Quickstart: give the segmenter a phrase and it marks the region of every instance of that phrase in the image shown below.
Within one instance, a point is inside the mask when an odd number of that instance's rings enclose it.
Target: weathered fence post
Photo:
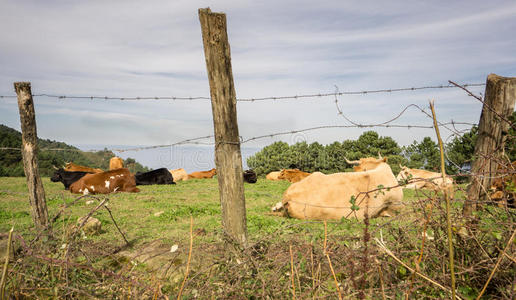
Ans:
[[[472,212],[476,210],[480,202],[485,200],[488,192],[491,186],[491,179],[496,173],[500,156],[504,148],[505,141],[510,125],[507,121],[514,110],[516,98],[516,78],[503,77],[493,74],[489,74],[486,83],[484,102],[478,128],[478,136],[474,153],[474,159],[471,170],[472,174],[478,174],[473,179],[467,190],[467,197],[468,201],[464,204],[463,211],[463,216],[471,216]]]
[[[229,43],[226,28],[226,15],[222,13],[212,13],[209,8],[198,10],[201,26],[204,49],[210,88],[215,137],[215,158],[222,211],[222,224],[226,234],[234,242],[244,247],[247,243],[247,232],[242,163],[237,119],[236,102],[236,95],[233,81]]]
[[[22,145],[21,149],[22,153],[24,168],[29,194],[29,198],[32,214],[33,221],[37,229],[47,227],[49,222],[44,189],[39,173],[37,157],[38,150],[37,141],[37,135],[35,113],[31,89],[30,82],[15,82],[14,87],[17,94],[18,103],[22,133]]]

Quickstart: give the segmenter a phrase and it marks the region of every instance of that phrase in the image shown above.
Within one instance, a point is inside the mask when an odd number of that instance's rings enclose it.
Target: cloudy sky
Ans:
[[[516,1],[193,1],[0,1],[0,95],[14,95],[13,81],[31,81],[33,94],[41,93],[74,96],[113,96],[117,97],[170,96],[183,97],[210,96],[197,8],[211,7],[212,11],[226,13],[237,97],[242,98],[312,94],[355,91],[441,85],[451,80],[461,83],[484,83],[489,72],[505,76],[516,76]],[[172,143],[186,139],[213,134],[210,100],[190,101],[170,101],[66,100],[42,97],[35,97],[39,136],[78,145],[151,145]],[[430,99],[435,99],[439,121],[478,123],[481,104],[457,88],[360,95],[338,96],[338,105],[346,117],[360,124],[380,123],[393,118],[411,103],[426,108]],[[350,125],[338,112],[334,97],[237,103],[240,133],[244,139],[261,135],[327,125]],[[339,128],[319,130],[259,140],[246,146],[259,147],[280,139],[290,143],[301,141],[328,143],[356,138],[368,128]],[[434,134],[432,129],[376,128],[380,134],[392,136],[401,146]],[[0,98],[0,121],[8,126],[20,129],[16,98]],[[432,121],[416,109],[410,108],[393,124],[410,125],[432,125]],[[470,88],[476,95],[484,92],[484,86]],[[445,138],[451,132],[444,130]]]

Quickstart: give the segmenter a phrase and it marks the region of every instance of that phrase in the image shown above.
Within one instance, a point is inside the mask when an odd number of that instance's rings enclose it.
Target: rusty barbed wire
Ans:
[[[326,125],[318,126],[296,130],[292,130],[274,133],[266,134],[245,139],[240,135],[240,144],[244,144],[253,141],[266,138],[272,138],[277,136],[293,134],[310,131],[326,129],[345,128],[367,128],[382,127],[386,128],[429,129],[433,129],[433,126],[429,125],[414,125],[392,124],[359,124],[355,125]],[[174,143],[148,146],[124,148],[100,149],[83,150],[77,149],[49,148],[42,148],[38,151],[59,151],[92,152],[112,151],[119,152],[137,151],[170,147],[181,145],[215,145],[215,142],[205,143],[207,142],[198,142],[201,140],[214,138],[213,134],[199,137],[182,140]],[[441,123],[445,125],[459,124],[462,125],[477,126],[473,123],[452,121],[447,123]],[[0,147],[0,150],[11,150],[20,151],[22,148],[12,147]]]
[[[395,88],[371,90],[353,91],[347,91],[335,93],[319,93],[284,96],[252,97],[254,98],[238,98],[235,100],[242,102],[249,102],[275,100],[287,100],[309,98],[319,98],[335,96],[350,95],[360,95],[384,93],[389,93],[409,91],[414,91],[430,89],[441,89],[454,88],[458,87],[452,84],[440,85],[415,87]],[[146,96],[138,97],[130,96],[126,97],[116,96],[85,96],[63,95],[41,93],[43,94],[33,94],[32,97],[44,97],[62,99],[108,100],[132,101],[149,100],[183,100],[187,101],[192,100],[210,100],[210,97],[202,96],[192,96],[188,97],[174,96]],[[467,83],[461,86],[464,87],[485,86],[485,83]],[[16,98],[16,95],[0,95],[0,98]]]
[[[372,124],[361,124],[352,120],[344,114],[343,110],[339,107],[339,100],[337,95],[340,94],[338,86],[335,86],[336,91],[335,92],[335,103],[337,111],[339,116],[343,117],[346,121],[356,126],[360,126],[362,127],[366,126],[371,127],[383,127],[389,124],[402,117],[406,113],[409,108],[416,108],[429,118],[433,120],[433,117],[427,111],[416,104],[410,104],[406,106],[396,115],[390,119],[386,121],[380,123]],[[459,137],[461,134],[455,127],[455,125],[468,125],[475,126],[478,124],[463,122],[456,122],[452,121],[448,123],[444,123],[437,121],[438,125],[441,126]],[[453,129],[447,126],[452,124]],[[462,86],[456,85],[457,87],[462,88]],[[433,126],[430,127],[433,128]]]
[[[488,109],[498,117],[505,122],[509,124],[510,127],[514,130],[516,130],[516,126],[509,120],[503,116],[498,113],[498,112],[485,102],[485,100],[481,97],[472,93],[472,92],[467,89],[464,85],[462,86],[450,80],[448,82],[453,85],[463,90],[470,96],[480,101],[483,105],[485,107]]]

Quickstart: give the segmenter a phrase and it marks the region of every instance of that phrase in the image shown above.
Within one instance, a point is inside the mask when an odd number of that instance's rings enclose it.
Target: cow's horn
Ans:
[[[400,168],[404,168],[403,167],[400,163],[399,166]]]
[[[52,165],[53,168],[57,170],[59,169],[54,165]]]
[[[378,152],[379,159],[383,159],[382,158],[380,151],[378,151]]]
[[[350,164],[358,164],[361,163],[357,160],[353,161],[349,161],[346,157],[344,157],[347,163]]]

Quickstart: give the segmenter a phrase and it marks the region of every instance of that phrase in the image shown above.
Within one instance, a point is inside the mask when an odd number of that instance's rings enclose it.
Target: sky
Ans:
[[[450,79],[458,83],[484,83],[489,73],[510,77],[516,76],[516,1],[193,1],[0,1],[0,95],[14,95],[13,82],[30,80],[33,94],[48,94],[74,96],[142,97],[147,96],[210,97],[198,12],[199,8],[210,7],[212,11],[226,13],[234,81],[237,98],[275,97],[340,92],[446,85]],[[162,145],[214,134],[210,100],[177,101],[167,100],[136,101],[63,99],[35,97],[38,136],[77,145]],[[343,116],[358,124],[379,124],[396,117],[407,105],[415,104],[428,111],[429,100],[434,99],[437,118],[442,122],[479,123],[481,103],[461,90],[448,88],[386,93],[247,102],[237,102],[239,131],[243,139],[313,127],[351,125]],[[327,143],[356,138],[371,128],[332,128],[258,139],[242,146],[259,148],[279,140],[292,144],[301,141]],[[372,128],[383,136],[391,136],[402,146],[436,135],[433,129],[403,128]],[[20,122],[15,98],[0,98],[0,123],[20,130]],[[411,107],[392,124],[432,126],[432,120],[416,108]],[[484,86],[469,88],[477,96],[484,92]],[[443,139],[450,139],[453,132],[442,128]],[[456,125],[458,131],[468,129],[471,125]]]

